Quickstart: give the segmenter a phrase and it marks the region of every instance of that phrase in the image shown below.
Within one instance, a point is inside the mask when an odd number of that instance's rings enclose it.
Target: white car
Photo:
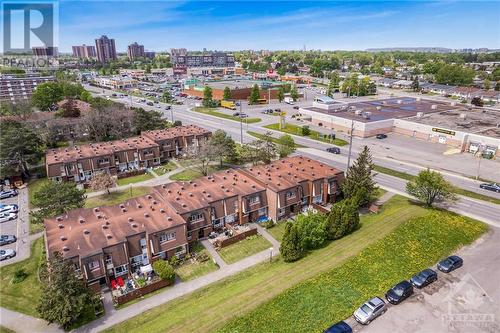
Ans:
[[[16,255],[16,251],[11,249],[7,249],[3,250],[0,250],[0,260],[5,260],[14,257]]]
[[[13,213],[17,213],[19,209],[18,205],[14,204],[2,205],[4,204],[0,205],[0,214]]]
[[[6,222],[9,221],[16,219],[17,219],[17,214],[15,213],[2,213],[4,214],[0,214],[0,223]]]

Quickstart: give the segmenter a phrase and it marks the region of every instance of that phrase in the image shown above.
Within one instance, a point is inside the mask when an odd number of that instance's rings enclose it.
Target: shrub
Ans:
[[[164,280],[168,280],[173,281],[175,277],[175,272],[173,267],[167,261],[163,260],[157,260],[157,261],[153,263],[153,268],[160,278]]]
[[[172,256],[169,260],[170,265],[174,266],[174,267],[179,265],[180,264],[180,260],[177,256],[173,255],[175,256]]]
[[[25,280],[26,279],[28,275],[23,268],[17,268],[15,272],[12,281],[13,284],[19,283]]]
[[[275,226],[275,224],[273,220],[271,219],[267,221],[260,224],[264,227],[264,228],[269,229]]]
[[[203,252],[201,252],[197,254],[196,259],[198,262],[202,262],[206,261],[210,259],[210,257],[207,253]]]
[[[305,125],[301,127],[301,131],[303,136],[309,136],[311,134],[311,130],[310,130],[309,126]]]
[[[321,247],[325,242],[327,238],[326,228],[326,224],[324,222],[325,218],[324,214],[317,214],[299,215],[297,218],[296,225],[299,232],[302,243],[303,248],[307,250],[314,249]]]
[[[285,262],[292,262],[298,260],[304,256],[304,250],[302,242],[300,233],[296,225],[289,222],[286,222],[285,230],[280,248],[280,252]]]

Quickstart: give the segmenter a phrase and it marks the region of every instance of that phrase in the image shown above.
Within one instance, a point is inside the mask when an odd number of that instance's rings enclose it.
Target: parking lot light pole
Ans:
[[[348,159],[347,164],[347,168],[348,170],[350,166],[351,154],[352,146],[352,142],[354,126],[354,122],[352,119],[351,124],[351,126],[349,142]]]
[[[240,115],[239,113],[240,123],[240,143],[243,144],[243,132],[242,119],[243,121],[242,114],[242,103],[243,102],[239,101]]]

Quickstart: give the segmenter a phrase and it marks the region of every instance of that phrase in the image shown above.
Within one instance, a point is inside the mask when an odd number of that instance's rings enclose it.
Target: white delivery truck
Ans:
[[[294,104],[293,98],[291,97],[285,97],[284,100],[285,103],[292,105]]]

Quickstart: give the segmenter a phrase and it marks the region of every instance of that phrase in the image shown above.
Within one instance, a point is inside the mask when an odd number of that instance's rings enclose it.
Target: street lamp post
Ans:
[[[243,144],[243,128],[242,121],[243,119],[241,114],[242,112],[242,103],[243,102],[239,101],[239,106],[240,112],[239,116],[240,120],[240,143]]]
[[[271,263],[272,262],[273,248],[274,247],[270,247],[269,251],[270,250],[269,262]]]
[[[350,166],[351,154],[352,146],[352,142],[354,126],[354,122],[352,119],[351,124],[351,126],[349,142],[348,159],[347,164],[347,168],[348,170]]]

